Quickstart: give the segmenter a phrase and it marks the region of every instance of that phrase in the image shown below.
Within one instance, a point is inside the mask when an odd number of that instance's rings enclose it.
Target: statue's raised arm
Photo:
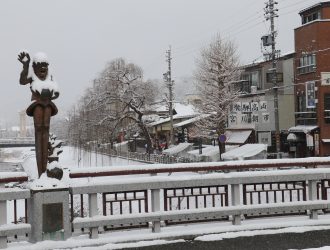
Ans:
[[[29,70],[30,58],[29,54],[26,52],[21,52],[18,56],[18,61],[20,61],[23,65],[23,69],[20,75],[20,79],[19,81],[21,85],[25,85],[32,82],[32,78],[30,77],[28,77]]]

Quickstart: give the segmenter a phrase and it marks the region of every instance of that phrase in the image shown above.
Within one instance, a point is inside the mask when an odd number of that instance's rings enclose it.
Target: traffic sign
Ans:
[[[219,140],[221,143],[225,143],[227,139],[225,134],[222,134],[219,136]]]

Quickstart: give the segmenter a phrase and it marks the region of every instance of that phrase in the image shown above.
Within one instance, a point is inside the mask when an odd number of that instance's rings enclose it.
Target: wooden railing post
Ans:
[[[0,203],[0,226],[6,224],[7,224],[7,201],[5,200],[1,200]],[[6,248],[7,246],[7,237],[5,236],[0,236],[0,248]]]
[[[232,206],[236,206],[240,205],[240,184],[231,184],[231,196]],[[238,215],[233,215],[232,225],[240,225],[241,223],[241,216],[240,214]]]
[[[93,193],[88,195],[89,205],[89,217],[92,217],[98,215],[98,208],[97,197],[97,193]],[[95,228],[90,228],[90,238],[93,239],[98,238],[98,227],[93,227]]]
[[[309,200],[317,200],[317,181],[315,180],[309,180],[308,183],[308,194]],[[318,215],[317,210],[311,210],[310,213],[310,218],[313,219],[318,219]]]

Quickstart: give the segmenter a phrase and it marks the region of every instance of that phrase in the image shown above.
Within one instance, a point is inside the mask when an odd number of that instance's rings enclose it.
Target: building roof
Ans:
[[[172,127],[176,128],[179,127],[183,127],[183,126],[191,124],[206,117],[211,116],[207,114],[203,114],[198,116],[197,116],[181,122],[177,123]]]
[[[197,116],[199,113],[195,110],[194,106],[190,105],[191,104],[186,105],[179,103],[174,103],[174,108],[177,114],[173,115],[173,120],[183,118],[189,118]],[[171,118],[167,117],[151,123],[147,124],[147,126],[154,126],[169,122]]]
[[[308,12],[314,9],[323,7],[324,6],[330,6],[330,1],[322,1],[318,3],[308,7],[300,11],[299,14],[300,15],[305,14],[303,13]]]
[[[263,57],[262,59],[255,61],[249,64],[243,65],[242,64],[241,69],[254,68],[254,67],[256,68],[261,67],[261,64],[269,62],[273,62],[270,60],[265,60]],[[287,59],[292,58],[294,57],[295,51],[288,51],[288,52],[281,54],[277,60],[283,60]]]
[[[192,147],[193,143],[181,143],[179,144],[164,150],[163,151],[164,154],[172,155],[179,154],[179,153],[189,149]]]
[[[259,154],[267,151],[267,144],[246,144],[231,150],[222,154],[222,159],[225,160],[243,160],[247,158],[250,158]]]
[[[307,134],[308,133],[309,133],[314,130],[318,129],[318,126],[308,125],[297,125],[299,126],[292,127],[288,129],[288,132],[303,132]]]
[[[237,144],[242,144],[246,142],[252,131],[252,130],[248,129],[250,130],[227,130],[225,133],[225,134],[227,138],[226,143]]]

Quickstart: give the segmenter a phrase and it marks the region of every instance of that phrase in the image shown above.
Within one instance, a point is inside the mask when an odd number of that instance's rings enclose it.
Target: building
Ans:
[[[235,138],[236,144],[253,143],[262,143],[268,145],[268,152],[276,152],[274,106],[274,96],[272,78],[272,61],[266,60],[256,63],[246,65],[242,68],[241,81],[233,83],[233,88],[242,92],[238,100],[234,102],[231,112],[229,115],[227,133],[230,132],[232,138]],[[294,72],[293,68],[294,62],[294,53],[289,53],[277,58],[277,80],[279,88],[278,92],[279,114],[279,123],[281,147],[281,151],[285,152],[289,150],[288,144],[286,139],[288,134],[288,128],[295,126],[294,113],[294,90],[293,86]],[[241,133],[241,140],[238,140],[238,136],[234,134]],[[227,138],[226,144],[231,143],[231,138]]]
[[[168,146],[170,134],[171,125],[169,116],[164,118],[161,118],[156,121],[147,124],[148,129],[150,134],[153,138],[159,142],[166,143]],[[178,123],[185,122],[183,121],[189,120],[199,115],[199,113],[195,110],[194,106],[189,104],[187,105],[179,103],[174,103],[173,106],[174,106],[173,111],[173,122],[174,126],[173,126],[177,131],[178,127],[178,126],[175,125]],[[159,110],[161,115],[163,109],[159,108],[156,110]],[[179,131],[181,134],[181,128],[182,126],[179,127]],[[178,140],[179,135],[176,135],[176,136]],[[164,106],[164,110],[168,107]],[[168,113],[168,108],[167,110],[167,115]]]
[[[330,1],[315,4],[299,12],[301,19],[301,25],[294,30],[295,48],[294,68],[295,76],[295,126],[289,129],[290,133],[288,140],[290,143],[290,150],[295,153],[297,157],[314,156],[326,156],[330,155],[330,62],[329,58],[330,54]]]

